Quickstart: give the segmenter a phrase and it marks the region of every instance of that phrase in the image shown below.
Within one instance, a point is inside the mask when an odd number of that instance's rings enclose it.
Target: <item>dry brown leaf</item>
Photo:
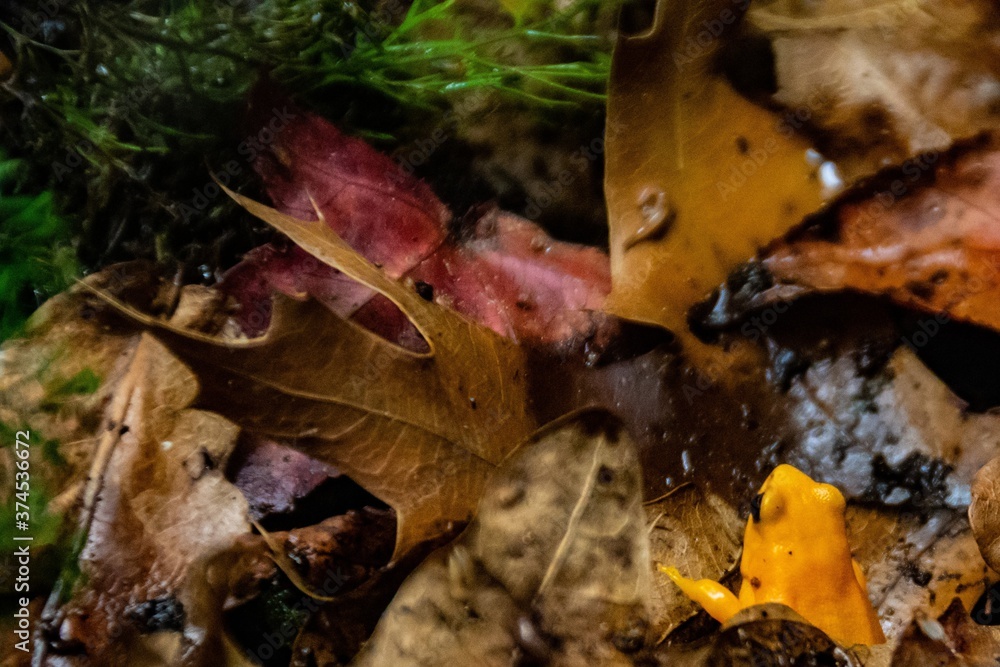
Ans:
[[[922,614],[908,627],[892,657],[892,667],[925,667],[933,665],[939,667],[995,667],[1000,653],[1000,628],[980,626],[975,623],[960,600],[955,599],[945,612],[935,620],[931,614]]]
[[[520,656],[552,665],[630,665],[622,651],[640,649],[645,634],[650,575],[649,551],[641,499],[641,474],[635,448],[617,420],[604,412],[587,410],[546,426],[502,465],[485,490],[476,518],[456,544],[433,555],[407,580],[385,614],[370,642],[354,664],[358,667],[421,665],[513,665]]]
[[[44,620],[60,639],[53,643],[39,643],[41,651],[53,654],[83,650],[95,664],[127,664],[140,643],[153,655],[170,652],[172,664],[189,664],[218,648],[212,644],[221,638],[205,631],[206,607],[191,586],[201,575],[205,562],[230,547],[237,537],[249,532],[246,500],[220,473],[235,441],[237,427],[218,415],[188,408],[199,390],[195,376],[154,338],[144,333],[132,346],[128,366],[108,405],[83,502],[79,530],[85,541],[78,560],[82,578],[75,582],[63,580],[50,601]],[[148,647],[144,635],[161,631],[177,634],[174,639]],[[60,595],[71,596],[67,604],[59,605]]]
[[[776,116],[741,97],[713,70],[714,56],[738,23],[737,5],[727,0],[661,0],[657,5],[655,21],[648,34],[621,37],[614,53],[608,108],[606,190],[609,209],[612,288],[607,309],[619,316],[665,326],[693,346],[697,343],[688,333],[687,318],[690,307],[707,297],[737,267],[821,205],[824,196],[815,165],[806,158],[809,146]],[[721,38],[708,33],[708,24],[720,26]]]
[[[778,604],[756,605],[742,610],[706,641],[689,645],[667,646],[653,653],[649,662],[666,667],[754,667],[758,665],[822,665],[832,667],[858,667],[854,656],[839,647],[826,635],[788,607]]]
[[[50,299],[32,316],[24,337],[5,342],[0,357],[0,423],[16,430],[27,429],[32,447],[31,489],[37,494],[51,495],[44,515],[33,516],[36,526],[44,520],[54,519],[64,524],[70,524],[89,469],[97,440],[95,434],[103,407],[112,394],[127,365],[126,352],[134,341],[134,332],[105,330],[86,315],[91,307],[78,288]],[[14,451],[13,447],[0,449],[0,489],[12,499],[14,490]],[[69,394],[54,400],[53,392],[82,373],[99,381],[96,390]],[[48,453],[42,449],[46,440],[50,442]],[[100,276],[93,276],[87,280],[101,280]]]
[[[718,580],[738,566],[745,523],[733,507],[717,496],[694,485],[689,485],[646,507],[647,516],[650,521],[650,544],[653,561],[677,568],[690,578]],[[653,592],[654,635],[662,638],[700,611],[700,607],[688,598],[663,574],[657,569],[654,573],[656,586]]]
[[[972,499],[968,512],[971,526],[983,558],[994,570],[1000,572],[1000,457],[996,457],[988,462],[975,476],[971,490]]]
[[[405,350],[336,315],[314,301],[298,302],[279,296],[274,301],[271,327],[263,337],[247,340],[223,339],[184,329],[139,312],[106,295],[105,299],[136,321],[156,330],[157,336],[198,373],[202,386],[200,403],[254,432],[294,439],[313,456],[337,466],[360,485],[396,509],[399,524],[395,558],[420,542],[448,532],[452,523],[468,521],[487,476],[534,426],[527,410],[523,353],[514,343],[418,295],[389,278],[344,243],[323,221],[304,222],[232,193],[240,205],[278,229],[318,259],[391,299],[411,320],[429,344],[429,353]]]

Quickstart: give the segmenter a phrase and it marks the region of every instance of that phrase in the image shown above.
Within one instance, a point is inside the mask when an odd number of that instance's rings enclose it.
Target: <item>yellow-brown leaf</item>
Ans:
[[[614,53],[608,111],[606,191],[610,218],[610,245],[613,289],[607,307],[615,315],[665,326],[690,344],[696,341],[687,332],[687,315],[691,306],[708,296],[731,271],[822,204],[822,186],[806,153],[809,146],[775,115],[740,96],[715,70],[717,50],[737,25],[736,5],[729,0],[660,0],[653,25],[647,34],[621,38]],[[709,25],[726,26],[721,37],[711,37]]]

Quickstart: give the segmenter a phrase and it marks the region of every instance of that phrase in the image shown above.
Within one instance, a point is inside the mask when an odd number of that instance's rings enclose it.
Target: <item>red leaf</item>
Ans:
[[[1000,291],[1000,154],[994,144],[934,159],[933,164],[911,161],[889,184],[866,199],[849,198],[832,211],[834,217],[773,246],[762,261],[779,282],[822,291],[851,289],[888,297],[909,306],[1000,330],[1000,314],[995,307]]]
[[[608,256],[596,249],[556,241],[530,221],[495,210],[486,211],[460,239],[446,232],[451,214],[425,183],[403,172],[394,161],[358,139],[346,136],[326,120],[297,110],[254,164],[278,210],[302,219],[317,219],[317,212],[348,243],[395,278],[410,278],[428,298],[434,298],[501,334],[526,343],[569,346],[585,343],[600,349],[610,340],[617,323],[600,311],[610,287]],[[267,327],[269,296],[272,290],[299,297],[310,295],[341,315],[354,317],[361,324],[402,345],[416,348],[423,344],[409,322],[387,301],[322,264],[295,246],[284,248],[271,244],[256,249],[226,275],[221,286],[241,303],[240,320],[248,334],[258,334]]]

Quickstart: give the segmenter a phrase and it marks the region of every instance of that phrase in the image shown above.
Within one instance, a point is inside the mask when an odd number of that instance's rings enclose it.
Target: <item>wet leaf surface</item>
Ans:
[[[255,251],[217,287],[179,286],[144,267],[117,267],[88,280],[105,301],[79,288],[43,308],[28,340],[4,346],[0,418],[8,427],[26,419],[46,433],[38,474],[50,489],[51,548],[75,525],[82,544],[46,612],[47,665],[346,664],[366,645],[357,664],[741,665],[761,662],[842,665],[993,664],[996,633],[973,622],[995,615],[997,530],[993,462],[999,417],[963,404],[902,322],[897,305],[931,314],[920,331],[930,340],[948,318],[996,329],[995,152],[992,141],[969,142],[944,155],[885,171],[786,233],[821,205],[831,171],[782,117],[737,94],[732,58],[751,57],[752,29],[767,31],[778,58],[779,103],[800,105],[788,67],[819,68],[846,54],[868,62],[860,71],[884,73],[901,63],[875,52],[872,31],[829,26],[835,2],[811,9],[768,2],[741,24],[733,3],[661,2],[651,32],[622,38],[616,59],[608,131],[611,270],[601,251],[556,242],[527,220],[484,206],[456,219],[428,188],[362,142],[301,111],[255,163],[278,210],[232,195],[286,237]],[[749,498],[774,464],[793,463],[848,495],[850,540],[891,643],[883,649],[846,652],[785,608],[755,608],[720,629],[650,568],[654,560],[734,586]],[[820,128],[883,106],[894,129],[858,150],[849,175],[872,159],[913,154],[941,129],[963,137],[979,120],[947,114],[963,95],[989,97],[989,89],[956,88],[939,110],[902,96],[914,69],[875,96],[861,84],[831,101],[842,115],[813,114]],[[626,426],[594,410],[554,423],[516,449],[536,426],[593,403],[615,411]],[[602,308],[613,272],[612,312],[654,326],[625,328]],[[978,29],[976,3],[953,26],[959,32]],[[804,30],[819,48],[799,59]],[[948,32],[926,46],[934,51],[954,35]],[[846,131],[830,147],[859,139]],[[7,481],[13,460],[1,450]]]
[[[814,363],[788,391],[792,400],[791,427],[799,436],[798,445],[783,453],[784,459],[804,469],[820,472],[835,481],[847,497],[894,506],[930,508],[963,508],[969,503],[969,489],[974,473],[992,457],[1000,424],[998,415],[969,413],[944,383],[926,368],[909,348],[901,347],[894,353],[883,370],[871,376],[858,368],[856,358],[847,357]]]
[[[851,290],[885,296],[905,306],[933,314],[916,337],[916,344],[922,348],[949,318],[1000,330],[1000,319],[997,308],[1000,247],[996,219],[1000,204],[997,193],[1000,176],[1000,156],[991,142],[937,157],[924,169],[914,168],[886,175],[884,181],[858,195],[849,196],[825,215],[784,241],[777,243],[764,254],[763,265],[774,277],[776,291],[792,287],[818,291]]]
[[[608,103],[606,192],[609,206],[612,291],[606,308],[619,316],[665,326],[691,346],[698,344],[688,333],[688,310],[711,293],[740,264],[819,207],[824,198],[815,165],[807,160],[808,145],[771,113],[740,96],[712,67],[722,43],[737,32],[738,8],[729,1],[686,0],[681,2],[659,2],[650,32],[622,38],[616,46]],[[708,25],[718,25],[719,36],[709,36]]]

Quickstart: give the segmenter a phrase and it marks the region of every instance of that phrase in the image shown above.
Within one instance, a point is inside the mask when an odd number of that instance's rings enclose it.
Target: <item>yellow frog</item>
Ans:
[[[868,598],[866,580],[859,566],[852,558],[847,537],[845,518],[845,499],[839,490],[829,484],[819,484],[791,465],[780,465],[770,474],[751,504],[751,514],[745,533],[741,566],[742,586],[738,597],[715,581],[686,579],[674,568],[660,567],[686,595],[703,606],[708,613],[723,623],[744,608],[761,603],[781,603],[791,608],[843,646],[880,644],[886,641],[877,616]]]

